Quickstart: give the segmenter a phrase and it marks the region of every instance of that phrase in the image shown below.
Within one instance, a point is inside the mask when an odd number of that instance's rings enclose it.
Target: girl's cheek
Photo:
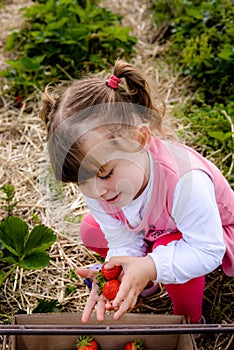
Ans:
[[[133,185],[130,180],[126,179],[123,179],[119,180],[116,184],[116,190],[122,192],[130,193],[134,193],[134,189]]]
[[[88,192],[88,188],[87,190],[85,185],[79,185],[79,189],[83,195],[88,196],[86,197],[90,197],[88,195],[89,190]]]

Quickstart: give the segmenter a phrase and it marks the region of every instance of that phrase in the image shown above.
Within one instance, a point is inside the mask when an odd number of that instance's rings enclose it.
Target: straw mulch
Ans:
[[[0,103],[0,145],[1,151],[0,174],[0,185],[10,183],[14,185],[18,204],[13,214],[27,221],[30,228],[40,222],[53,228],[58,237],[50,252],[51,261],[45,269],[37,271],[24,271],[19,269],[9,278],[1,289],[0,300],[0,313],[2,323],[10,322],[11,316],[21,309],[30,314],[39,301],[44,299],[57,301],[63,307],[63,311],[74,312],[83,310],[89,291],[81,278],[72,275],[77,266],[89,266],[99,261],[98,257],[87,250],[81,242],[79,235],[79,223],[87,209],[77,186],[73,185],[62,186],[55,182],[51,173],[46,150],[46,135],[43,123],[39,120],[38,116],[40,105],[41,92],[37,91],[25,100],[22,108],[17,108],[12,97],[4,93],[7,82],[1,80],[0,89],[1,94]],[[150,14],[147,10],[148,1],[132,0],[116,1],[103,1],[103,5],[124,16],[123,24],[132,27],[132,33],[139,39],[136,49],[138,54],[131,62],[150,77],[167,104],[169,121],[173,105],[184,102],[189,96],[189,81],[180,79],[173,71],[157,58],[163,48],[151,43],[151,35],[158,29],[151,26]],[[204,301],[204,314],[208,323],[233,323],[233,279],[227,278],[219,268],[207,277]],[[22,20],[19,8],[32,4],[29,0],[8,1],[0,13],[0,22],[2,30],[0,34],[0,70],[4,67],[4,60],[10,56],[3,48],[6,37],[16,26],[21,24]],[[172,314],[172,307],[168,296],[162,286],[156,295],[148,298],[139,298],[138,303],[132,312],[167,314]],[[233,339],[233,335],[214,334],[197,341],[199,349],[226,350]],[[1,201],[0,214],[1,219],[5,216]],[[66,293],[70,287],[76,287],[71,293]],[[179,129],[184,125],[175,125]],[[103,78],[106,73],[101,71]]]

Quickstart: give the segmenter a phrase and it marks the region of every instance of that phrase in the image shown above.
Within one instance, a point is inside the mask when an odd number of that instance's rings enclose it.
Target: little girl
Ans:
[[[162,122],[163,111],[156,107],[151,97],[148,85],[141,72],[126,62],[117,59],[114,69],[114,74],[106,81],[95,77],[74,81],[57,97],[51,95],[46,91],[43,98],[44,106],[41,115],[46,123],[48,132],[48,149],[55,176],[60,181],[77,183],[90,210],[83,220],[80,230],[80,234],[86,246],[106,258],[109,268],[119,264],[123,266],[120,289],[115,299],[111,303],[98,293],[94,270],[77,268],[80,276],[93,279],[92,289],[82,316],[82,321],[86,323],[95,307],[98,321],[103,321],[106,310],[114,310],[114,319],[118,320],[121,316],[136,304],[138,296],[151,281],[163,283],[172,301],[175,314],[184,315],[191,324],[200,322],[202,315],[202,304],[205,280],[205,276],[222,264],[223,271],[230,276],[234,276],[234,193],[220,171],[214,165],[192,149],[176,141],[166,140]],[[157,136],[153,136],[152,129],[157,130]]]

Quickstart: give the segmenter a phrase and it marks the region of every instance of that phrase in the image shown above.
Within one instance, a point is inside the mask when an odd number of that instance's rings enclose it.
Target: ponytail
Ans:
[[[131,97],[130,99],[132,103],[141,105],[147,108],[151,109],[153,108],[153,104],[151,98],[148,84],[146,80],[141,73],[141,72],[136,69],[131,65],[121,60],[117,60],[114,67],[114,75],[119,78],[125,78],[126,83],[128,92]]]

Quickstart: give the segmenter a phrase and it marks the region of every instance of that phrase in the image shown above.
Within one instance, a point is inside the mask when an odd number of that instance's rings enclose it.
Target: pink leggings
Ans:
[[[175,315],[184,315],[190,323],[196,323],[200,320],[202,313],[202,305],[204,290],[205,281],[205,277],[202,276],[197,278],[192,279],[187,282],[183,284],[168,284],[164,285],[170,297],[173,304],[173,311]],[[100,228],[100,227],[94,219],[92,215],[89,212],[84,218],[81,224],[80,231],[81,237],[86,247],[96,252],[105,258],[107,254],[108,249],[106,240],[103,233]],[[182,236],[180,232],[171,235],[163,236],[157,240],[153,246],[153,249],[159,245],[163,245],[165,246],[172,241],[181,239]]]

